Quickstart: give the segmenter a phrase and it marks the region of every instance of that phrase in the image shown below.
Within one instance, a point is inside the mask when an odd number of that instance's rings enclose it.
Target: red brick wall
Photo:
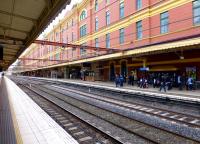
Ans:
[[[169,26],[169,33],[160,36],[160,14],[142,20],[143,36],[143,40],[136,40],[136,23],[131,24],[125,28],[125,40],[124,44],[120,45],[119,42],[119,30],[114,31],[110,34],[111,42],[111,47],[118,48],[132,48],[145,45],[183,37],[198,34],[200,34],[200,27],[193,27],[192,13],[192,2],[179,7],[169,10],[169,22],[171,23]],[[58,27],[48,35],[48,40],[51,40],[51,36],[53,36],[53,41],[55,41],[56,32],[65,29],[64,33],[60,36],[68,37],[68,43],[72,43],[72,31],[74,34],[74,41],[79,40],[79,30],[81,25],[87,24],[87,34],[94,34],[95,24],[95,17],[98,17],[99,23],[99,30],[106,28],[106,23],[105,16],[108,9],[110,12],[110,17],[111,25],[115,23],[120,21],[119,16],[119,1],[114,0],[110,0],[110,4],[106,5],[105,1],[99,1],[98,11],[94,11],[94,0],[90,0],[86,6],[83,7],[87,10],[87,17],[84,21],[79,21],[79,17],[81,12],[82,12],[83,8],[79,9],[74,8],[72,11],[74,12],[72,16],[64,22],[63,21],[62,26]],[[162,4],[168,1],[167,0],[160,2],[157,0],[143,0],[143,7],[140,11],[136,11],[136,7],[135,0],[124,0],[125,6],[125,18],[131,15],[145,10],[149,7],[151,8],[158,5]],[[61,58],[67,60],[65,59],[72,60],[72,49],[69,49],[64,52],[63,56],[61,53]],[[106,47],[105,35],[100,37],[99,38],[99,47]],[[35,49],[32,53],[32,58],[36,58],[40,57],[37,52],[38,49]],[[80,54],[80,49],[76,49],[74,54],[77,59]],[[88,45],[95,45],[94,38],[86,43]],[[43,50],[43,55],[47,55],[47,50],[49,46],[45,46]],[[72,27],[71,25],[72,18],[75,24]],[[61,41],[65,38],[57,37]],[[66,26],[68,22],[68,29],[66,29]],[[189,20],[183,20],[187,18]],[[53,49],[55,50],[55,46]]]

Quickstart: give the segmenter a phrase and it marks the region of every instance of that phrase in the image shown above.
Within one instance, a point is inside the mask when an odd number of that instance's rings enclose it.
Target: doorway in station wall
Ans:
[[[111,63],[110,66],[110,81],[114,81],[115,77],[115,70],[114,63]]]
[[[127,65],[126,61],[122,61],[121,64],[121,75],[125,78],[127,77]],[[126,80],[126,79],[123,80],[127,81]]]

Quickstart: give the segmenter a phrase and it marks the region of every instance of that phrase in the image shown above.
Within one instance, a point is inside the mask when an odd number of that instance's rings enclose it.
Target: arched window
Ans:
[[[84,20],[86,18],[87,14],[86,15],[86,10],[83,10],[80,16],[80,20]]]

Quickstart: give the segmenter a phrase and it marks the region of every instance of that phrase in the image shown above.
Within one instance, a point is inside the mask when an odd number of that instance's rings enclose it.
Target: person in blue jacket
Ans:
[[[120,82],[120,87],[123,87],[124,78],[121,74],[119,78]]]

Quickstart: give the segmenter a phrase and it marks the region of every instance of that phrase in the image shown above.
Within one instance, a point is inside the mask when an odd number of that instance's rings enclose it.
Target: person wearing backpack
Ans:
[[[190,76],[189,76],[187,81],[188,89],[188,90],[192,90],[193,88],[193,78]]]

